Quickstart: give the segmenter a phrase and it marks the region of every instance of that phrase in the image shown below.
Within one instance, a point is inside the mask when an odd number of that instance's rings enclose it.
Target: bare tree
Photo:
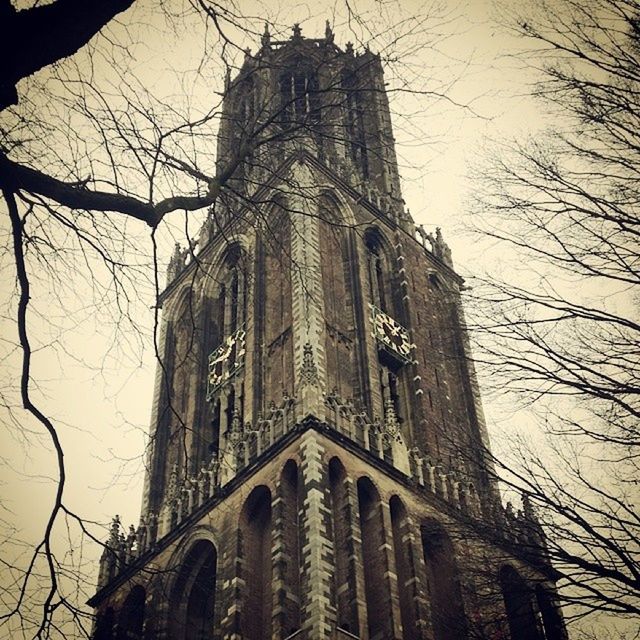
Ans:
[[[634,0],[590,0],[586,3],[567,0],[560,3],[542,2],[525,17],[516,16],[518,33],[532,45],[528,57],[541,62],[541,78],[535,89],[554,126],[523,143],[496,145],[494,162],[482,169],[473,220],[475,228],[505,258],[500,273],[477,279],[469,297],[477,356],[487,388],[502,396],[512,413],[509,426],[512,436],[495,462],[500,478],[529,497],[546,532],[548,554],[560,577],[561,592],[571,619],[605,612],[610,624],[620,623],[620,637],[635,637],[640,610],[639,415],[640,372],[638,359],[640,331],[637,314],[640,255],[640,133],[640,5]]]

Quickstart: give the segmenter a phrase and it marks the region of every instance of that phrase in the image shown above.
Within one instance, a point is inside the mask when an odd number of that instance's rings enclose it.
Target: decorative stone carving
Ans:
[[[309,385],[318,384],[318,372],[313,353],[313,347],[308,341],[303,348],[303,358],[300,376],[301,385]]]

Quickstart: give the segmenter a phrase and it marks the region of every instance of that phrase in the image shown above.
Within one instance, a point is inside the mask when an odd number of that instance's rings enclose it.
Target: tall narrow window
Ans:
[[[295,68],[286,71],[281,74],[279,83],[280,89],[280,121],[285,126],[291,126],[295,124],[316,124],[320,122],[320,98],[317,74],[313,69]]]
[[[221,404],[220,399],[217,399],[214,404],[211,420],[210,438],[207,447],[207,455],[210,457],[218,452],[220,447],[220,437],[221,415]]]
[[[342,79],[342,88],[344,96],[345,127],[351,156],[353,161],[361,170],[364,178],[369,177],[369,164],[365,128],[365,95],[363,89],[359,86],[355,73],[346,73]]]
[[[449,640],[453,638],[460,640],[467,638],[466,620],[464,611],[457,564],[454,557],[452,544],[446,533],[436,523],[428,523],[422,527],[422,543],[427,575],[427,582],[428,592],[431,608],[432,624],[434,635],[434,640]]]
[[[231,245],[227,251],[225,262],[219,277],[221,281],[219,305],[222,313],[221,322],[222,326],[221,337],[222,341],[239,329],[244,320],[246,295],[246,281],[245,258],[238,245]]]
[[[263,350],[262,359],[264,370],[264,391],[261,409],[266,411],[271,401],[279,401],[284,390],[291,392],[291,382],[293,378],[292,295],[291,226],[289,215],[283,211],[275,213],[263,236],[264,248],[264,259],[263,268],[264,274],[263,295],[255,298],[259,306],[255,316],[263,315],[266,320],[263,326]]]
[[[214,632],[214,615],[216,584],[217,555],[215,547],[209,540],[199,540],[191,549],[180,567],[170,598],[170,640],[208,640]]]
[[[213,325],[208,333],[216,339],[215,343],[210,341],[205,357],[208,376],[207,399],[214,406],[227,382],[237,377],[243,369],[245,350],[245,338],[244,325],[246,314],[247,286],[246,257],[238,245],[234,244],[228,248],[223,264],[217,276],[218,288],[218,296],[211,304],[212,309],[209,315]],[[227,408],[223,406],[223,411]]]
[[[261,486],[254,489],[245,503],[240,521],[243,591],[242,595],[241,622],[242,636],[247,640],[271,640],[271,618],[273,610],[272,594],[271,527],[271,493],[266,487]]]
[[[337,614],[337,626],[342,629],[357,636],[359,631],[358,620],[358,595],[356,591],[355,574],[355,564],[351,550],[352,540],[352,513],[349,503],[348,490],[346,484],[346,473],[342,464],[337,458],[333,458],[329,465],[329,472],[333,545],[334,558],[333,587],[334,600]]]
[[[282,500],[280,504],[280,525],[283,529],[278,533],[281,535],[284,552],[284,560],[282,568],[282,576],[285,591],[283,613],[282,630],[287,637],[301,628],[301,601],[302,597],[301,578],[302,573],[299,514],[302,504],[298,466],[293,460],[289,460],[283,470],[280,482],[280,491]]]
[[[189,290],[173,317],[172,342],[167,344],[167,348],[173,352],[172,369],[167,377],[172,381],[168,390],[168,402],[166,412],[167,436],[166,445],[163,450],[158,452],[164,466],[164,486],[165,495],[175,468],[179,474],[185,473],[192,461],[191,457],[193,440],[193,430],[186,427],[191,419],[193,384],[197,371],[196,327],[196,312],[191,294]]]
[[[564,622],[560,613],[557,605],[551,593],[541,585],[538,585],[535,591],[536,595],[536,599],[542,618],[545,640],[566,640],[566,632]]]
[[[219,290],[219,295],[217,303],[217,324],[218,326],[216,334],[217,341],[212,346],[212,350],[221,344],[226,334],[225,319],[226,301],[227,299],[225,283],[222,283]]]
[[[380,240],[375,230],[370,230],[365,237],[365,243],[367,251],[367,260],[369,280],[369,291],[371,303],[383,312],[393,315],[389,299],[387,281],[389,274],[389,268],[386,261]]]
[[[412,552],[409,539],[409,525],[406,510],[402,502],[397,496],[392,496],[390,503],[394,552],[403,634],[403,640],[419,640],[422,635],[417,625],[413,588],[415,581],[415,576],[412,571]]]
[[[512,566],[505,566],[500,570],[499,578],[504,600],[511,640],[544,640],[539,630],[533,606],[533,593],[519,573]]]
[[[139,585],[132,588],[123,605],[119,616],[118,627],[117,640],[142,640],[145,614],[145,589]]]
[[[391,637],[392,613],[390,609],[390,595],[388,587],[387,569],[384,554],[386,543],[382,514],[382,506],[379,494],[372,482],[367,478],[360,478],[358,482],[358,497],[365,585],[365,593],[369,631],[369,637],[373,640],[381,640]]]
[[[320,248],[324,309],[325,331],[325,357],[327,376],[327,384],[330,389],[335,388],[342,399],[359,398],[358,375],[356,367],[356,349],[355,318],[353,298],[353,286],[349,269],[350,258],[348,234],[341,219],[326,207],[321,207],[320,212]]]
[[[233,268],[231,276],[230,309],[230,321],[229,332],[233,333],[238,329],[239,309],[238,307],[239,303],[239,285],[237,268]]]

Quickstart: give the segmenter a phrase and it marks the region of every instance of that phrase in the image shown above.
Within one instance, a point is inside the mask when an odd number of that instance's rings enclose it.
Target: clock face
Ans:
[[[413,346],[409,339],[408,331],[395,320],[380,310],[372,306],[372,320],[374,327],[374,336],[383,347],[390,351],[395,355],[406,361],[410,360],[410,356]]]
[[[218,388],[233,376],[242,365],[244,361],[246,330],[240,329],[226,338],[222,345],[215,350],[209,357],[208,378],[208,398]]]

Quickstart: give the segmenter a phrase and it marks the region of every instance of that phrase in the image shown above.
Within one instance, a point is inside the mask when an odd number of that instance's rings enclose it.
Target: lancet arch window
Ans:
[[[358,360],[360,347],[357,341],[355,306],[354,302],[355,276],[351,230],[347,228],[336,203],[330,194],[323,194],[319,207],[320,227],[319,235],[325,330],[325,352],[327,379],[330,387],[343,399],[361,400],[360,394],[362,386],[359,376]]]
[[[334,605],[336,609],[336,618],[337,626],[342,630],[357,636],[359,632],[358,609],[358,590],[355,561],[352,550],[353,544],[354,515],[357,517],[350,501],[349,489],[346,471],[342,463],[338,458],[334,456],[329,463],[329,472],[331,527],[332,543],[334,558],[333,585],[332,593]]]
[[[144,587],[138,585],[133,587],[126,598],[119,615],[116,640],[142,640],[145,614],[145,605],[146,595]]]
[[[272,533],[271,493],[265,485],[254,488],[246,501],[240,517],[239,540],[239,554],[242,559],[241,568],[242,591],[241,596],[240,623],[242,637],[248,640],[266,640],[271,638],[273,604],[272,599],[272,561],[271,557]]]
[[[397,313],[399,306],[393,298],[393,294],[391,261],[384,247],[383,239],[378,229],[369,229],[365,235],[366,262],[369,287],[369,299],[370,317],[377,348],[379,364],[379,378],[378,382],[382,403],[381,411],[384,415],[386,421],[397,420],[400,425],[408,418],[409,403],[407,389],[407,375],[404,369],[406,364],[411,362],[413,346],[407,329],[399,322]]]
[[[283,560],[276,565],[279,574],[276,578],[282,585],[283,594],[280,599],[281,605],[278,620],[281,633],[288,637],[300,629],[302,621],[301,603],[303,592],[302,579],[303,575],[302,556],[301,522],[300,518],[303,505],[303,498],[300,474],[297,464],[292,460],[288,460],[283,469],[280,479],[278,490],[280,499],[275,508],[275,516],[281,524],[277,535],[281,535],[281,547],[284,551]]]
[[[403,630],[403,640],[418,640],[422,637],[416,616],[415,595],[414,591],[415,585],[415,575],[413,569],[415,565],[410,535],[410,525],[408,516],[405,506],[399,497],[394,495],[389,502],[392,528],[392,535],[396,568],[398,590],[401,618]]]
[[[388,279],[390,271],[390,266],[384,250],[382,240],[379,233],[376,229],[369,229],[365,235],[364,241],[365,241],[367,266],[369,285],[369,296],[372,304],[385,313],[393,315],[393,309],[391,303]]]
[[[459,573],[451,541],[449,537],[439,525],[433,522],[424,523],[421,529],[422,545],[426,571],[426,582],[431,611],[431,618],[434,640],[448,640],[452,638],[463,640],[468,637],[465,621],[465,615],[461,590]]]
[[[359,84],[356,74],[352,71],[348,71],[343,74],[341,84],[344,100],[344,109],[345,127],[350,155],[354,163],[361,171],[364,178],[369,178],[369,161],[366,141],[365,118],[365,107],[366,103],[364,90]]]
[[[217,294],[211,302],[207,320],[208,384],[208,399],[215,403],[214,395],[232,378],[240,371],[244,363],[245,349],[245,327],[248,291],[248,272],[246,267],[247,257],[238,244],[233,244],[227,251],[223,265],[216,278]]]
[[[214,546],[209,540],[199,540],[193,546],[181,564],[170,597],[170,604],[169,639],[174,640],[205,640],[211,637],[214,630],[214,620],[217,568],[217,554]]]
[[[269,214],[268,221],[259,242],[259,266],[257,277],[255,304],[256,332],[260,336],[258,342],[263,344],[259,354],[259,366],[253,368],[259,378],[254,381],[257,387],[263,386],[262,398],[257,398],[256,411],[267,411],[270,401],[281,398],[283,390],[291,392],[291,382],[293,378],[293,334],[292,225],[286,202],[277,202]]]
[[[170,316],[164,358],[164,378],[162,382],[160,415],[154,443],[154,453],[158,470],[163,480],[160,484],[165,498],[174,472],[181,473],[189,462],[192,443],[193,430],[187,428],[191,418],[189,414],[192,409],[190,402],[197,375],[199,332],[198,327],[199,323],[198,308],[191,289],[185,289],[177,300],[177,305]]]
[[[217,322],[219,326],[218,333],[220,340],[236,331],[244,321],[246,309],[247,285],[246,257],[239,244],[233,244],[227,250],[223,265],[217,279],[219,291],[218,317]]]
[[[499,580],[503,596],[511,640],[562,640],[566,638],[563,621],[548,592],[540,584],[534,590],[515,568],[509,565],[505,565],[500,569]]]
[[[362,546],[362,556],[364,571],[366,609],[370,638],[384,638],[391,637],[392,631],[391,627],[392,613],[390,609],[390,598],[386,559],[384,553],[386,538],[381,500],[378,490],[368,477],[361,477],[357,482],[359,514]]]
[[[318,124],[321,118],[319,82],[317,72],[309,65],[299,65],[290,67],[281,73],[279,77],[280,103],[280,120],[284,127],[289,127],[303,123],[312,124]]]
[[[187,291],[183,298],[175,316],[173,331],[173,365],[174,369],[172,377],[172,409],[178,413],[179,419],[186,420],[186,414],[188,403],[190,385],[197,352],[197,312],[195,302],[190,291]]]

